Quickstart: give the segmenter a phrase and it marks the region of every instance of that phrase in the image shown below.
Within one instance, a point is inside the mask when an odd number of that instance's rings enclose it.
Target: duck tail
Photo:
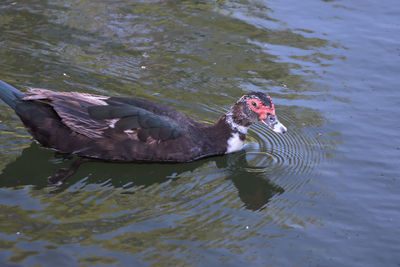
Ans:
[[[0,99],[1,99],[13,109],[15,110],[16,108],[16,100],[23,98],[24,94],[23,93],[12,86],[0,80]]]

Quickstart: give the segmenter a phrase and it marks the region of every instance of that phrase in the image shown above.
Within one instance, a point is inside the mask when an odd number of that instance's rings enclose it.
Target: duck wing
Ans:
[[[145,142],[150,137],[155,140],[163,141],[175,139],[181,136],[181,130],[177,123],[168,117],[156,114],[142,108],[128,104],[113,101],[109,101],[109,105],[104,105],[92,106],[88,108],[88,113],[93,119],[103,121],[110,121],[109,128],[113,128],[117,133],[135,134],[140,141]]]
[[[181,135],[181,127],[172,119],[171,115],[175,114],[178,118],[183,116],[189,118],[170,107],[160,104],[159,105],[147,100],[134,98],[125,98],[111,97],[73,92],[58,92],[42,89],[30,89],[22,100],[29,101],[34,100],[44,102],[53,107],[53,108],[63,123],[73,131],[86,136],[92,139],[109,138],[113,135],[125,134],[139,141],[145,142],[149,137],[154,140],[164,141],[179,138]]]

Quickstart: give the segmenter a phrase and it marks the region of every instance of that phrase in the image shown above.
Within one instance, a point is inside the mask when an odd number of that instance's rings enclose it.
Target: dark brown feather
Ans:
[[[199,123],[170,107],[140,99],[109,98],[104,96],[76,93],[63,93],[40,89],[33,89],[28,91],[23,99],[18,102],[19,110],[19,115],[30,132],[42,145],[56,149],[62,152],[76,154],[82,156],[106,160],[121,161],[183,162],[190,161],[206,156],[222,154],[226,151],[226,141],[230,135],[230,128],[221,122],[222,127],[214,128],[214,126]],[[222,143],[214,143],[222,137]]]

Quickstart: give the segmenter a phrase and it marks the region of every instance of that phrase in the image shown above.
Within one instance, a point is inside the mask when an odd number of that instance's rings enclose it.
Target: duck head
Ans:
[[[243,127],[249,127],[251,124],[259,122],[263,123],[270,129],[277,133],[284,134],[287,132],[287,128],[283,124],[279,122],[275,113],[275,109],[271,99],[268,95],[261,92],[253,92],[243,96],[236,102],[227,115],[232,120],[233,124]]]

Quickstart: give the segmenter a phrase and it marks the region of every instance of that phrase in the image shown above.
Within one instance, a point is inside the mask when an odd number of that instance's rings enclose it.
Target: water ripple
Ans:
[[[285,113],[280,113],[280,120],[284,124],[290,127],[288,133],[284,135],[280,135],[273,133],[262,124],[257,124],[253,126],[249,132],[250,148],[246,150],[246,156],[248,163],[247,171],[252,172],[262,172],[268,175],[271,180],[275,181],[279,179],[285,179],[285,177],[291,177],[286,186],[291,187],[297,187],[304,182],[304,178],[294,179],[294,177],[305,177],[309,176],[325,157],[324,153],[320,153],[323,146],[321,139],[313,128],[300,128],[295,126],[291,126],[295,124],[293,119]]]
[[[311,175],[315,169],[326,157],[323,149],[326,145],[317,128],[311,127],[307,127],[297,121],[295,116],[288,110],[283,109],[278,114],[280,121],[286,126],[288,126],[288,133],[284,135],[276,134],[271,131],[263,124],[255,124],[249,129],[249,133],[247,137],[246,154],[247,165],[245,169],[249,172],[265,173],[267,177],[273,181],[290,177],[291,183],[304,183],[301,178],[296,182],[292,177],[305,177]],[[201,107],[213,113],[222,113],[227,111],[227,109],[222,110],[218,107],[206,107]]]

